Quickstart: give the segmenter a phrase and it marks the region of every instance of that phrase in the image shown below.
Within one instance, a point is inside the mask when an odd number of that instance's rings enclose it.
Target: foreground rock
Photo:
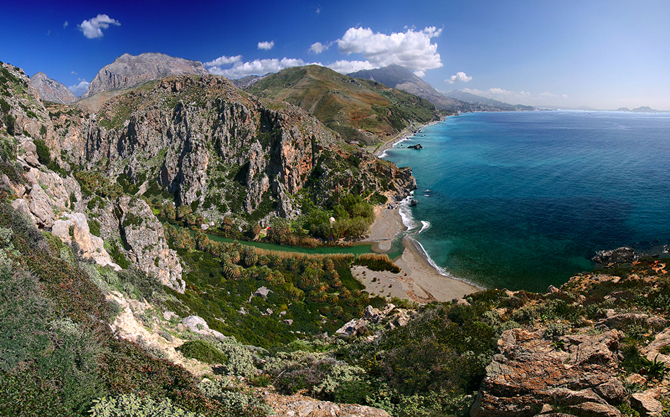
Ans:
[[[489,416],[533,416],[549,408],[557,408],[581,415],[612,417],[622,415],[615,406],[621,403],[627,396],[626,390],[617,378],[618,348],[624,333],[614,329],[597,335],[580,334],[563,336],[554,341],[544,337],[544,331],[532,331],[513,329],[504,332],[498,343],[500,353],[494,356],[492,363],[486,368],[486,376],[471,412],[472,417]]]

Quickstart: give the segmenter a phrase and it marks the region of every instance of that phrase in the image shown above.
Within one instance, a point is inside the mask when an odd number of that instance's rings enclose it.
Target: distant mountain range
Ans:
[[[263,97],[287,101],[302,107],[319,118],[327,125],[349,139],[364,139],[366,131],[380,137],[391,136],[408,126],[409,121],[423,123],[432,111],[421,101],[400,94],[398,90],[421,98],[430,103],[443,114],[453,114],[461,112],[535,110],[530,106],[514,105],[456,90],[443,94],[405,68],[397,65],[391,65],[380,69],[359,71],[348,76],[339,74],[327,68],[315,66],[290,68],[279,73],[245,77],[232,81],[237,87]],[[110,97],[125,89],[131,88],[149,81],[176,75],[209,75],[201,62],[172,57],[159,53],[144,53],[136,56],[124,54],[100,70],[80,99],[85,100],[105,91]],[[49,78],[43,73],[37,73],[31,79],[31,86],[37,90],[43,100],[66,104],[71,104],[79,99],[62,84]],[[381,110],[380,105],[384,108],[388,106],[393,109],[390,113]],[[290,78],[290,84],[280,84]],[[367,80],[362,82],[353,79]]]
[[[532,106],[513,105],[485,98],[461,91],[455,90],[445,95],[437,90],[407,69],[397,65],[391,65],[383,68],[371,70],[364,70],[348,74],[352,77],[376,81],[387,86],[399,89],[421,97],[433,103],[436,108],[449,112],[502,111],[535,110]]]
[[[624,107],[617,109],[617,111],[632,112],[652,112],[652,113],[661,111],[653,109],[648,106],[642,106],[637,108],[631,109]]]
[[[535,110],[535,107],[523,105],[514,105],[496,100],[483,97],[459,90],[454,90],[446,94],[447,97],[456,99],[475,105],[480,105],[484,108],[489,108],[504,111],[526,111]]]

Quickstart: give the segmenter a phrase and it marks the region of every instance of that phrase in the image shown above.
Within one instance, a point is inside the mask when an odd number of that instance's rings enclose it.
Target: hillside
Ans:
[[[379,140],[385,141],[396,136],[405,129],[416,124],[423,124],[437,119],[434,107],[428,102],[418,97],[385,86],[378,83],[357,80],[320,66],[308,66],[285,69],[275,74],[270,74],[245,89],[255,95],[288,102],[302,108],[317,118],[325,125],[338,133],[347,141],[355,141],[372,144]]]

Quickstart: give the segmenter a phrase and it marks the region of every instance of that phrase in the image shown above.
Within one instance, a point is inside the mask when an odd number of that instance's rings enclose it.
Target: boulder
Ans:
[[[660,415],[663,411],[663,405],[651,394],[646,391],[641,393],[635,393],[631,395],[631,405],[635,410],[639,412],[641,417],[650,416],[656,416]]]
[[[210,329],[206,321],[202,318],[198,316],[193,315],[187,317],[182,320],[182,323],[191,331],[198,334],[208,336],[212,336],[222,340],[226,339],[226,336],[219,332],[215,330]]]

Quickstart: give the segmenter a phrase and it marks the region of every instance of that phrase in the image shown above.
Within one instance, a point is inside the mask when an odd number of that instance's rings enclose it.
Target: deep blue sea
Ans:
[[[634,113],[566,111],[475,113],[460,115],[430,126],[386,152],[385,158],[401,166],[411,166],[418,185],[415,195],[418,205],[410,210],[420,232],[415,236],[433,261],[448,274],[487,287],[544,291],[551,284],[558,286],[576,273],[594,268],[591,259],[597,250],[611,249],[626,245],[645,251],[670,243],[670,113]],[[406,149],[417,142],[424,147],[420,150]]]

